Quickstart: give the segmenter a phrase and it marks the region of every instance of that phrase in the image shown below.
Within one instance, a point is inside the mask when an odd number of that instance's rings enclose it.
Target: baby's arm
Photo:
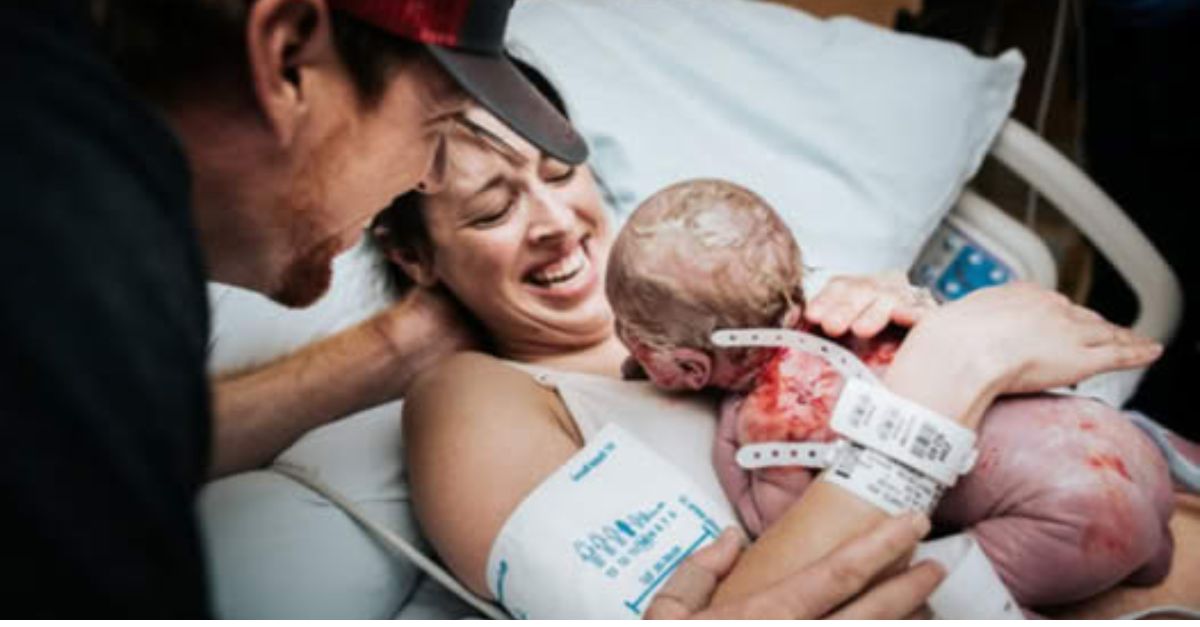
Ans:
[[[744,397],[740,395],[730,395],[722,402],[720,423],[714,449],[714,465],[723,490],[751,537],[756,537],[783,514],[800,496],[815,477],[814,471],[801,467],[761,469],[752,472],[740,467],[735,458],[742,441],[739,437],[739,423],[743,420],[753,420],[742,411],[745,406]]]

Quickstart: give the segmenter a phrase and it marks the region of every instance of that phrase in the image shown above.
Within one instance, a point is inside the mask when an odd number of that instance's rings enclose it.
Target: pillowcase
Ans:
[[[794,230],[809,265],[834,274],[908,268],[980,163],[1013,106],[1024,64],[1018,52],[1009,52],[994,60],[980,58],[958,45],[892,32],[849,18],[821,20],[786,6],[743,0],[558,0],[517,2],[509,24],[512,52],[540,69],[560,88],[573,120],[593,148],[590,163],[609,191],[610,203],[622,218],[657,189],[686,178],[717,177],[739,183],[762,195]]]

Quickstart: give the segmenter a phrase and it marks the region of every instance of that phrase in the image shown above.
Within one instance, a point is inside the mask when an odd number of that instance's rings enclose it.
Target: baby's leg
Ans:
[[[1165,464],[1153,444],[1118,412],[1095,402],[1079,399],[1037,396],[999,401],[984,418],[980,440],[980,458],[974,470],[949,493],[936,514],[939,522],[970,528],[1019,603],[1034,606],[1064,603],[1091,596],[1123,581],[1151,584],[1165,576],[1172,549],[1168,522],[1173,506],[1172,484]]]

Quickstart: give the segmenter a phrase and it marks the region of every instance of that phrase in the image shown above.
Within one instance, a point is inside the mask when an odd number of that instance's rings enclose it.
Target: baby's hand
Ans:
[[[885,272],[876,275],[860,276],[840,276],[832,278],[808,304],[804,313],[806,321],[821,328],[828,337],[840,337],[848,331],[861,338],[872,338],[892,323],[910,328],[926,314],[936,308],[937,304],[928,291],[912,286],[902,272]]]

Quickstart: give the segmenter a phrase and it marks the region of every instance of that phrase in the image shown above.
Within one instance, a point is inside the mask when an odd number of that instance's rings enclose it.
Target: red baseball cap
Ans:
[[[584,140],[555,108],[521,73],[504,52],[504,34],[513,0],[329,0],[331,7],[395,35],[425,44],[436,61],[476,100],[516,132],[548,154],[567,163],[578,164],[587,158],[588,150]]]

